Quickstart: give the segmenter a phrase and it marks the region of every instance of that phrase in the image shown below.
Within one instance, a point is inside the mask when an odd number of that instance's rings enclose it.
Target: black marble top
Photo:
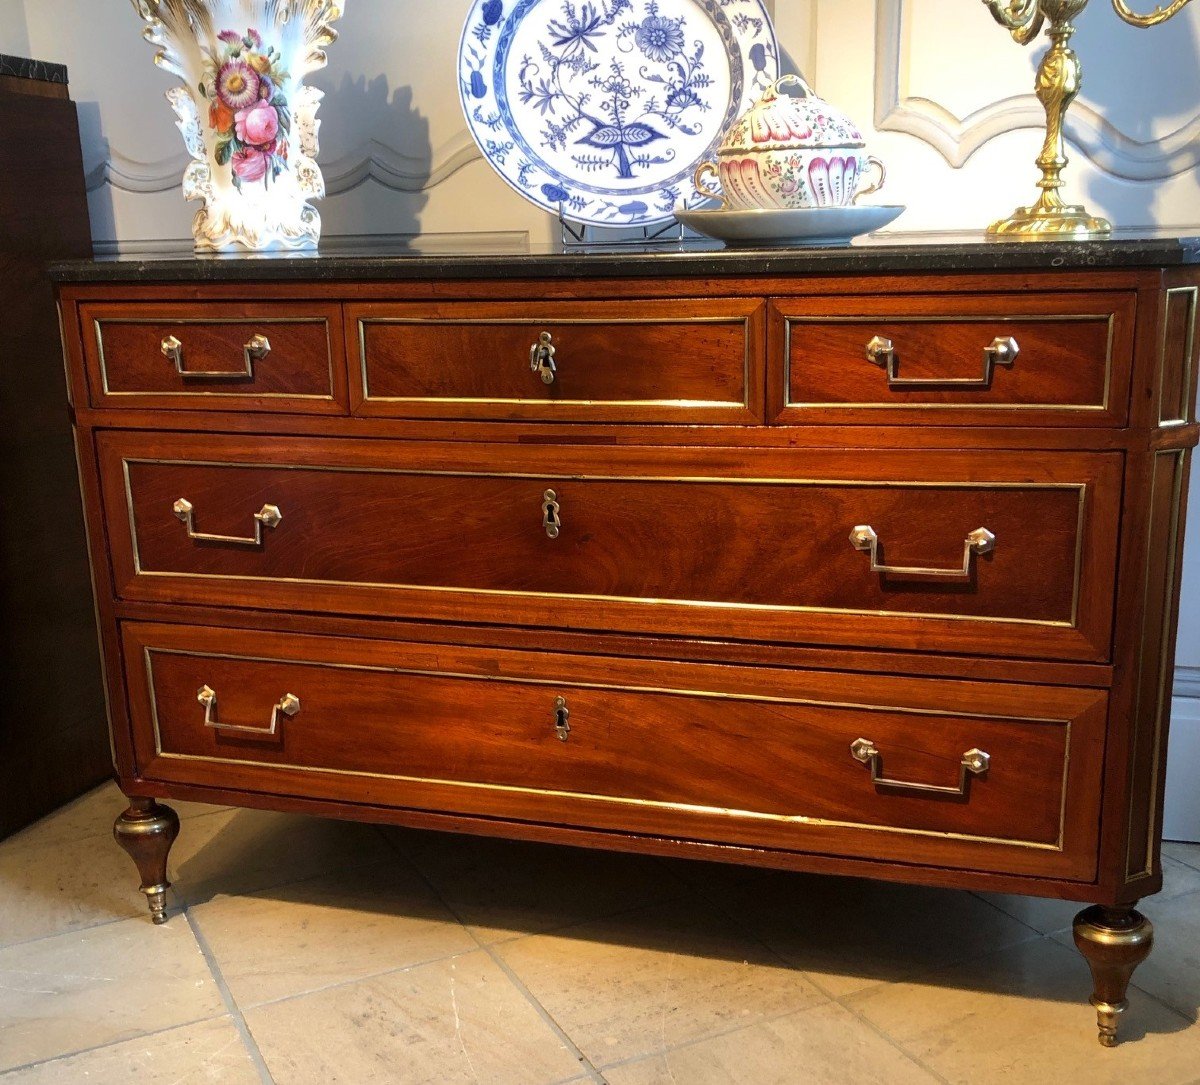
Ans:
[[[1083,242],[990,242],[981,234],[896,234],[862,239],[841,248],[724,249],[719,243],[689,240],[634,247],[595,246],[566,249],[457,238],[452,242],[416,239],[410,246],[347,245],[330,238],[318,252],[197,255],[189,251],[122,254],[53,265],[51,275],[58,282],[136,282],[149,280],[175,282],[318,281],[473,278],[786,276],[848,273],[859,274],[937,271],[998,271],[1051,269],[1163,267],[1200,263],[1200,237],[1122,234],[1110,240]]]
[[[66,65],[0,54],[0,76],[5,76],[64,84],[68,83],[68,73]]]

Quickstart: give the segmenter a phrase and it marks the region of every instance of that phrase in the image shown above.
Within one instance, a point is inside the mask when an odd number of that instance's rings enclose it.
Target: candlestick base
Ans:
[[[1082,205],[1061,205],[1050,207],[1036,204],[1017,209],[1012,216],[991,225],[987,232],[990,239],[1006,241],[1027,241],[1067,239],[1082,240],[1106,238],[1112,234],[1112,225],[1108,220],[1093,216]]]

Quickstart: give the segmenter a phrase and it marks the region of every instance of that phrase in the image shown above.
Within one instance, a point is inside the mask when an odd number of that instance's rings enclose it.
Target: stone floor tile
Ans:
[[[486,952],[478,950],[466,955],[248,1010],[246,1022],[277,1085],[456,1085],[470,1082],[491,1085],[546,1085],[578,1078],[582,1069],[578,1061]]]
[[[33,844],[43,845],[111,835],[114,820],[129,804],[114,782],[109,780],[10,837],[1,846]],[[227,808],[197,803],[168,800],[167,804],[183,819],[215,812]]]
[[[134,864],[112,838],[67,839],[53,844],[19,844],[12,840],[0,844],[0,947],[137,916],[148,915],[145,896],[138,891],[139,879]]]
[[[1176,842],[1169,841],[1163,843],[1163,853],[1168,856],[1195,869],[1200,871],[1200,843]]]
[[[496,948],[509,966],[589,1059],[599,1066],[659,1052],[686,1042],[821,1003],[827,1000],[802,974],[787,967],[760,944],[737,931],[727,919],[700,901],[670,903],[553,932],[501,943]]]
[[[1035,938],[1035,931],[972,894],[960,891],[855,879],[752,870],[711,878],[705,893],[788,962],[807,973],[823,989],[838,998],[880,983],[904,979],[979,952]]]
[[[420,874],[398,861],[385,865],[311,879],[244,896],[222,897],[190,909],[190,916],[200,929],[238,1005],[242,1008],[477,949],[477,943],[432,892]]]
[[[372,825],[240,808],[188,820],[170,854],[169,871],[177,893],[188,905],[202,903],[219,895],[243,894],[335,871],[346,871],[370,864],[397,860],[392,850]]]
[[[6,1074],[3,1078],[4,1085],[131,1085],[259,1085],[261,1079],[237,1029],[229,1018],[225,1017],[197,1023],[114,1044],[69,1057],[42,1063]]]
[[[189,925],[178,919],[159,928],[140,918],[0,949],[0,1069],[23,1065],[203,1019],[223,1015],[226,1009]]]
[[[1023,923],[1040,934],[1047,934],[1070,928],[1075,915],[1087,905],[1079,902],[990,892],[976,892],[975,896]]]
[[[1115,1049],[1103,1048],[1096,1040],[1095,1013],[1087,1003],[1091,980],[1082,957],[1051,938],[1028,942],[986,955],[979,955],[921,980],[878,987],[843,1000],[910,1054],[951,1083],[976,1083],[1123,1085],[1136,1081],[1161,1085],[1194,1085],[1200,1073],[1200,1029],[1157,1001],[1135,991],[1121,1028],[1122,1043]]]
[[[606,1069],[605,1078],[609,1085],[816,1085],[933,1085],[938,1080],[844,1008],[835,1004],[828,1004],[674,1049],[648,1058]]]
[[[679,897],[687,888],[657,861],[650,857],[462,835],[391,830],[391,838],[427,876],[447,902],[482,941],[489,943],[549,930]]]

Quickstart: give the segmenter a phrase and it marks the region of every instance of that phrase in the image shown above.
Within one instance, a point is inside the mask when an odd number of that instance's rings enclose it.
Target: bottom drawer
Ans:
[[[1095,873],[1106,693],[1095,690],[678,663],[129,623],[123,632],[139,774],[148,779],[865,858],[1087,880]]]

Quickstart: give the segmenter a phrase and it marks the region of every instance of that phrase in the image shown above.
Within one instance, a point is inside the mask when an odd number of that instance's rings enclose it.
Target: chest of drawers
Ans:
[[[1113,1042],[1130,972],[1150,949],[1151,927],[1133,905],[1160,887],[1159,826],[1188,460],[1196,439],[1196,246],[1162,241],[1062,247],[901,247],[763,256],[705,253],[124,261],[60,266],[59,297],[105,659],[115,770],[131,805],[116,824],[159,922],[176,817],[158,800],[176,797],[794,869],[1062,897],[1087,903],[1075,935],[1093,970],[1102,1041]]]

